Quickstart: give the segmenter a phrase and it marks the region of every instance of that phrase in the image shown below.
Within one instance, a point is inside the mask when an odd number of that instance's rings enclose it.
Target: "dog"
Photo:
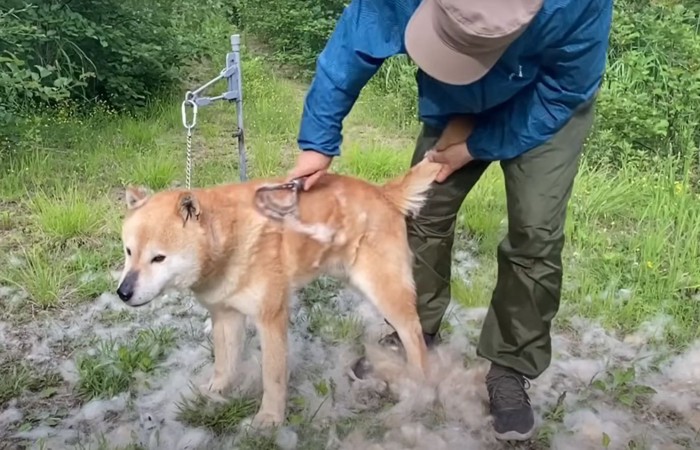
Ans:
[[[192,190],[172,189],[154,193],[143,187],[128,187],[125,192],[126,210],[121,234],[125,255],[124,268],[119,280],[117,294],[125,304],[135,307],[147,304],[167,290],[190,290],[211,315],[214,352],[214,371],[206,389],[223,395],[231,386],[242,344],[246,316],[253,318],[261,342],[263,394],[261,404],[252,421],[253,426],[274,426],[282,424],[285,418],[287,395],[287,332],[290,294],[323,274],[338,277],[357,289],[371,302],[398,333],[404,347],[409,371],[422,380],[426,375],[426,348],[417,312],[411,253],[407,239],[406,218],[418,214],[442,165],[424,159],[401,176],[379,185],[353,177],[329,173],[320,178],[311,190],[298,193],[296,212],[276,221],[260,212],[255,203],[255,193],[260,188],[284,181],[280,179],[261,179]]]

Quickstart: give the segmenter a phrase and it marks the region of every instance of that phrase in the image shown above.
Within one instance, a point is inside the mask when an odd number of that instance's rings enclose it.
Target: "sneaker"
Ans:
[[[511,369],[496,364],[492,364],[489,372],[486,377],[486,382],[490,404],[490,412],[494,420],[493,425],[497,439],[502,440],[524,441],[530,439],[534,432],[534,415],[526,389],[530,386],[529,381],[524,377]]]
[[[393,332],[380,338],[378,342],[379,345],[392,351],[403,355],[404,349],[397,332]],[[365,379],[372,372],[373,368],[368,359],[364,355],[355,362],[351,368],[351,372],[354,377],[358,379]],[[440,342],[440,338],[439,334],[432,334],[422,333],[428,349],[436,345]]]

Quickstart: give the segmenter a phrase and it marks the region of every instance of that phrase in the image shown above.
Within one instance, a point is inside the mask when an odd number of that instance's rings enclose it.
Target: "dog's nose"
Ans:
[[[133,294],[133,289],[131,289],[127,286],[122,285],[117,289],[117,293],[120,299],[125,302],[130,300],[132,298]]]
[[[134,271],[130,271],[125,277],[122,282],[117,289],[117,293],[120,299],[125,302],[129,301],[133,297],[138,276],[138,272]]]

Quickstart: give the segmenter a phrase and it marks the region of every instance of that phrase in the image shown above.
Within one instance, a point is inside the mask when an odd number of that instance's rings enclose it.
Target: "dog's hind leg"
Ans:
[[[423,379],[427,374],[426,361],[427,348],[422,334],[422,330],[416,307],[416,296],[407,244],[388,237],[382,244],[376,243],[372,248],[368,245],[363,247],[358,251],[357,258],[350,272],[351,283],[360,290],[378,309],[383,316],[396,330],[405,350],[409,368],[417,371],[416,375]],[[399,252],[392,245],[405,245],[405,251]]]
[[[284,420],[286,406],[288,377],[287,370],[287,336],[288,316],[287,293],[277,286],[269,289],[263,303],[263,308],[256,319],[256,325],[260,337],[262,354],[262,372],[263,390],[262,403],[260,409],[253,420],[253,427],[275,426],[281,424]]]
[[[213,341],[214,349],[214,373],[209,384],[205,387],[211,391],[222,395],[230,386],[234,376],[236,367],[242,346],[242,338],[244,333],[245,321],[245,316],[237,310],[231,309],[211,309]]]

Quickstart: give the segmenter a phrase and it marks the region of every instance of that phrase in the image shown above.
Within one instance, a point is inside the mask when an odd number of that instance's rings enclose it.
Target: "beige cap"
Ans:
[[[493,66],[513,41],[523,33],[542,6],[543,0],[423,0],[407,25],[405,37],[407,52],[413,61],[427,74],[445,83],[458,85],[471,83],[483,77]]]

